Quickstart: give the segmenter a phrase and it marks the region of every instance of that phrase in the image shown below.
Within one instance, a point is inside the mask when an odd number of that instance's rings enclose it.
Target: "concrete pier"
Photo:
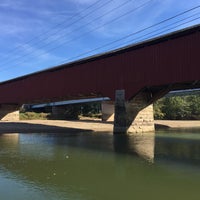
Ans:
[[[115,94],[115,107],[114,122],[114,126],[113,130],[114,134],[119,133],[126,133],[127,131],[127,119],[126,110],[125,95],[125,91],[123,90],[117,90]]]
[[[131,134],[140,133],[153,132],[155,131],[154,124],[153,109],[153,105],[149,105],[148,100],[148,99],[145,93],[141,93],[137,95],[130,101],[125,101],[125,91],[123,90],[118,90],[116,91],[115,102],[115,111],[114,126],[114,130],[113,130],[115,134],[120,133],[124,133]]]

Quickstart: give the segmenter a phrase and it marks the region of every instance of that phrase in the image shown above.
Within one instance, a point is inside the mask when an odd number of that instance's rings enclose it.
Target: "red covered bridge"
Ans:
[[[192,27],[134,45],[131,45],[121,49],[69,63],[14,79],[0,83],[0,105],[11,104],[16,104],[48,102],[71,99],[76,99],[92,97],[110,97],[113,101],[119,98],[139,105],[137,109],[133,109],[135,113],[133,118],[135,118],[138,112],[171,90],[177,89],[196,88],[200,87],[200,25]],[[124,123],[127,128],[130,124],[130,122],[117,122],[123,120],[116,117],[116,124]],[[120,95],[115,96],[116,91],[121,91]],[[120,104],[115,108],[124,106]],[[125,104],[126,114],[128,108]]]

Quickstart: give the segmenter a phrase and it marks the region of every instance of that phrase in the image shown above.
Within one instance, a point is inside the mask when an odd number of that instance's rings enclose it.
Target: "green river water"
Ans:
[[[145,136],[116,136],[106,133],[100,133],[46,134],[0,134],[0,200],[103,200],[189,200],[200,200],[200,130],[194,129],[193,130],[171,131],[157,131],[155,138],[153,135]]]

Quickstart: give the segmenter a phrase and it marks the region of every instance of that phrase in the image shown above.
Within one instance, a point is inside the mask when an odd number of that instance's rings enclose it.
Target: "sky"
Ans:
[[[31,0],[0,0],[0,25],[1,29],[0,34],[0,82],[1,82],[38,71],[39,71],[83,58],[112,50],[129,45],[144,41],[148,39],[153,38],[200,23],[200,4],[199,0],[55,0],[43,0],[39,1]]]

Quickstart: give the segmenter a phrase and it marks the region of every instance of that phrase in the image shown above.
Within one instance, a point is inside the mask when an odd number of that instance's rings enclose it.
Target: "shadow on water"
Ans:
[[[15,132],[22,133],[56,133],[76,133],[85,132],[89,132],[92,130],[86,130],[74,128],[63,127],[50,125],[34,124],[27,123],[23,122],[0,122],[0,134],[5,133],[17,133]]]
[[[156,135],[130,136],[94,133],[88,133],[83,132],[75,134],[54,133],[12,134],[2,134],[0,137],[0,177],[5,176],[12,180],[20,180],[25,185],[29,184],[32,191],[34,187],[39,188],[40,191],[48,191],[50,195],[48,199],[80,199],[135,199],[151,199],[172,199],[177,194],[183,199],[188,199],[194,192],[199,191],[197,188],[199,181],[195,179],[196,184],[190,188],[190,194],[181,188],[188,186],[184,181],[177,182],[180,177],[174,171],[172,168],[165,168],[165,165],[158,166],[159,160],[171,160],[181,163],[186,160],[192,165],[194,164],[193,160],[199,161],[200,149],[199,138],[193,139],[184,133],[178,133],[174,140],[167,132],[159,133]],[[58,196],[54,198],[51,197],[51,191],[58,191]],[[170,193],[163,194],[168,188],[170,188]],[[148,162],[143,162],[145,158]],[[157,198],[158,192],[160,196]],[[178,138],[182,136],[182,139]],[[185,180],[188,180],[186,176]]]
[[[148,161],[153,162],[154,156],[155,137],[154,134],[149,135],[145,136],[133,135],[114,135],[111,133],[97,133],[74,129],[60,128],[65,132],[54,133],[50,132],[44,133],[36,132],[38,133],[8,133],[0,134],[1,149],[7,147],[8,141],[10,144],[8,145],[13,145],[11,141],[15,142],[13,148],[22,148],[26,144],[31,146],[38,145],[47,145],[53,148],[61,146],[66,147],[71,147],[75,148],[79,151],[84,150],[94,151],[108,153],[113,153],[130,155],[136,157],[140,157]],[[42,125],[34,126],[35,127],[39,129],[44,126]],[[30,125],[30,132],[33,131]],[[6,126],[9,126],[9,123],[6,123]],[[15,123],[18,125],[20,123]],[[68,131],[66,134],[66,129]],[[51,129],[52,132],[52,126]]]
[[[76,135],[70,134],[60,134],[59,136],[56,134],[47,135],[47,137],[54,138],[53,140],[56,145],[61,145],[73,147],[81,150],[82,149],[86,149],[92,151],[104,152],[111,153],[123,154],[130,155],[135,157],[139,157],[148,161],[153,162],[154,157],[155,135],[153,134],[148,135],[144,136],[136,135],[114,135],[111,133],[82,133],[78,134],[74,134]]]
[[[95,133],[81,130],[81,132],[77,129],[72,129],[74,130],[64,128],[63,132],[55,133],[40,133],[18,134],[18,146],[25,143],[41,144],[48,145],[52,146],[52,148],[56,146],[72,147],[75,148],[79,151],[85,150],[108,153],[112,153],[123,154],[141,158],[150,162],[155,162],[159,160],[168,160],[185,163],[196,164],[200,165],[200,129],[188,129],[164,131],[160,131],[156,133],[156,137],[154,134],[144,135],[114,135],[111,133]],[[0,134],[0,138],[2,141],[7,139],[4,134]],[[38,128],[42,126],[39,124]],[[10,138],[13,137],[11,133]],[[1,148],[4,147],[2,143]],[[68,131],[66,135],[66,130]]]
[[[147,137],[141,136],[114,135],[111,133],[94,133],[90,130],[85,130],[73,128],[69,128],[49,125],[36,124],[32,124],[23,122],[0,122],[0,137],[4,139],[5,133],[9,134],[18,132],[22,132],[19,135],[18,139],[19,146],[21,143],[21,141],[25,141],[30,140],[37,141],[37,143],[49,143],[55,145],[59,145],[70,146],[75,147],[79,149],[88,149],[97,151],[122,153],[141,157],[147,160],[152,162],[154,157],[154,135],[152,135]]]
[[[139,144],[142,140],[136,138],[124,136],[114,136],[110,134],[88,134],[82,133],[73,135],[73,134],[43,134],[2,134],[0,137],[0,144],[1,148],[0,153],[0,178],[2,173],[8,177],[14,179],[33,184],[32,188],[36,186],[45,190],[44,187],[47,189],[52,188],[58,190],[61,194],[63,190],[65,195],[81,194],[85,196],[94,196],[90,199],[100,199],[111,196],[109,199],[117,199],[118,195],[124,196],[127,190],[129,196],[131,190],[124,185],[126,184],[131,185],[132,180],[140,179],[130,172],[136,170],[137,172],[138,168],[133,161],[136,155],[140,154],[140,150]],[[148,161],[153,159],[151,155],[147,155],[142,151],[142,156],[146,159],[148,156]],[[123,182],[123,187],[116,183],[120,180]],[[132,156],[118,156],[119,154],[122,155],[127,154]],[[154,136],[151,142],[154,147]],[[114,191],[116,188],[118,192],[121,189],[120,193]],[[135,149],[134,145],[138,146]],[[131,177],[127,174],[132,174]]]

